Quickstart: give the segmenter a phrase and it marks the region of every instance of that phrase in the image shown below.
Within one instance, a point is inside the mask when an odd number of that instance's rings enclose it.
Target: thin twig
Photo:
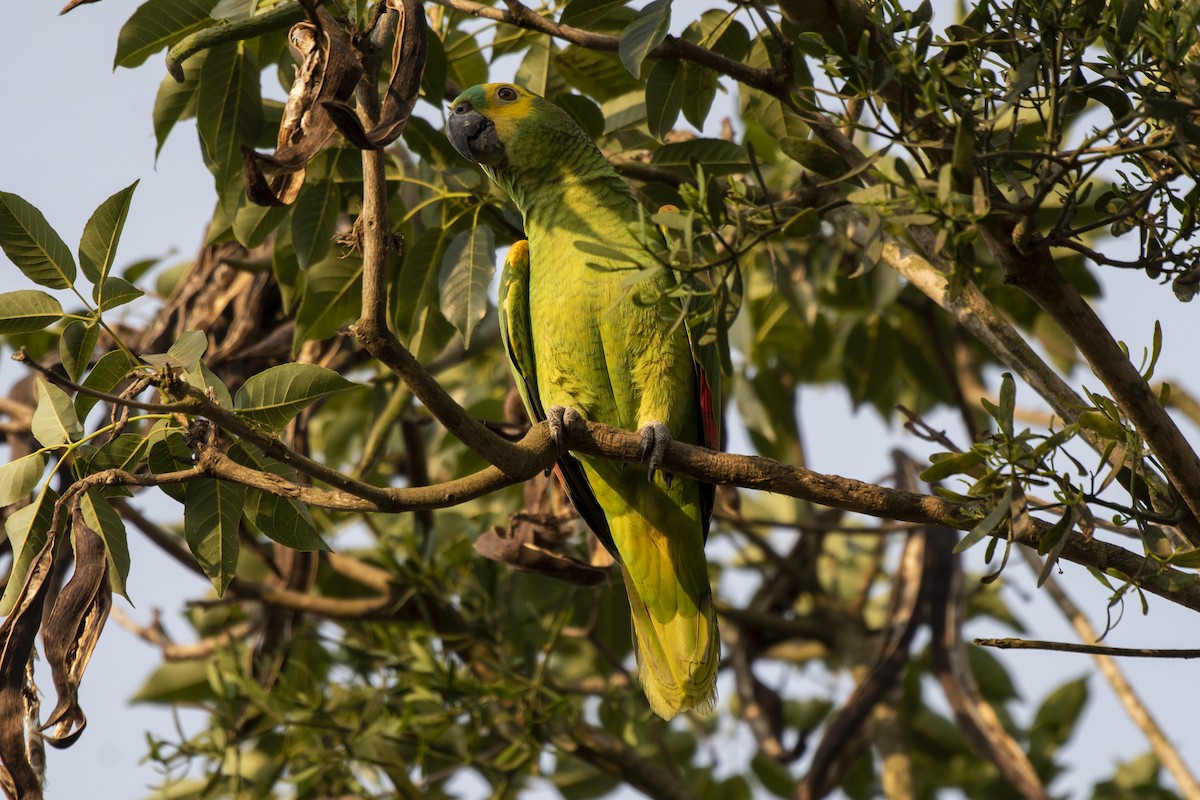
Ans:
[[[1183,659],[1200,658],[1200,649],[1174,649],[1130,648],[1063,642],[1014,638],[975,638],[974,645],[1004,649],[1019,649],[1057,651],[1102,656],[1152,658]]]

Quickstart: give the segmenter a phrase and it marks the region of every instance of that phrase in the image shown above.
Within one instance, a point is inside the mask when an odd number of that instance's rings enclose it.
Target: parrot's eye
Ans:
[[[505,86],[498,89],[496,94],[497,98],[503,101],[510,102],[516,100],[518,96],[517,92],[511,87]]]

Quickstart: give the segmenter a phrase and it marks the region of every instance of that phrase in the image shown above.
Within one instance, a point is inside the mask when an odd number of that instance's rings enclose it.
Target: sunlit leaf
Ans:
[[[27,497],[38,484],[45,470],[48,458],[44,453],[34,452],[0,466],[0,506],[7,506]]]
[[[218,595],[222,595],[236,572],[240,545],[238,530],[242,513],[244,492],[241,485],[209,478],[202,478],[187,483],[184,504],[184,530],[187,543],[200,566],[213,583]]]
[[[0,247],[12,262],[31,280],[40,285],[53,289],[67,289],[73,285],[76,275],[76,266],[70,251],[39,210],[18,195],[0,191]]]
[[[24,333],[41,330],[59,320],[63,314],[63,310],[57,299],[39,290],[25,289],[0,293],[0,334]]]
[[[45,447],[55,447],[76,439],[82,435],[83,431],[70,398],[63,390],[39,377],[37,380],[38,400],[33,416],[31,426],[34,437]]]
[[[216,23],[210,12],[217,0],[148,0],[136,10],[122,28],[119,34],[114,66],[133,67],[140,65],[152,54],[178,41],[188,34]]]
[[[447,245],[441,268],[441,310],[463,337],[464,345],[469,347],[472,332],[485,315],[489,304],[490,284],[495,271],[496,249],[491,227],[480,225],[457,234]]]
[[[269,429],[280,430],[295,415],[312,403],[333,393],[351,388],[357,385],[335,372],[314,364],[286,364],[270,368],[248,379],[236,393],[235,408],[239,415]]]

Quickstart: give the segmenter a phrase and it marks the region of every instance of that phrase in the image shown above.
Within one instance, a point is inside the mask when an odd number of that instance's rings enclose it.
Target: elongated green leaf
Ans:
[[[67,289],[73,285],[76,275],[76,266],[70,251],[39,210],[17,195],[0,191],[0,247],[12,262],[31,280],[40,285],[55,289]]]
[[[245,514],[262,532],[273,540],[290,548],[303,551],[329,550],[328,546],[320,537],[307,507],[298,501],[246,487]],[[239,443],[229,449],[230,459],[250,468],[276,475],[291,480],[295,479],[295,470],[250,445]]]
[[[163,438],[152,443],[148,454],[147,465],[151,473],[158,475],[185,470],[192,466],[193,454],[182,434],[173,430]],[[187,485],[180,483],[160,485],[161,490],[174,499],[182,502],[186,499]]]
[[[341,193],[332,179],[305,186],[296,202],[291,223],[292,239],[296,257],[301,268],[306,268],[322,259],[329,253],[341,208]]]
[[[688,141],[666,144],[654,152],[651,158],[651,165],[691,175],[693,161],[702,163],[706,174],[717,175],[740,171],[749,168],[749,159],[745,149],[735,143],[717,139],[698,138]]]
[[[103,393],[112,393],[132,366],[127,356],[122,351],[112,351],[101,356],[81,384],[86,387]],[[74,402],[77,419],[83,421],[99,399],[80,392]]]
[[[931,465],[919,474],[920,480],[927,482],[933,482],[957,474],[965,473],[985,462],[982,455],[972,450],[960,453],[942,453],[934,454],[931,458]]]
[[[60,359],[64,368],[72,381],[77,382],[88,366],[98,340],[99,328],[94,321],[90,324],[80,320],[74,320],[64,330],[59,342]]]
[[[671,8],[671,0],[654,0],[643,7],[636,18],[621,34],[618,54],[624,65],[634,77],[640,78],[645,57],[666,38],[670,24]]]
[[[12,513],[5,522],[4,527],[14,558],[3,594],[0,598],[0,616],[8,616],[22,590],[31,565],[45,544],[52,524],[53,510],[58,494],[46,487],[34,502]]]
[[[297,315],[294,344],[294,351],[305,341],[324,339],[335,334],[339,328],[356,317],[361,309],[362,261],[355,258],[340,259],[329,258],[311,267],[305,274],[306,286]]]
[[[208,336],[203,331],[189,330],[183,332],[167,351],[167,355],[172,357],[179,365],[188,370],[192,369],[197,365],[207,349],[208,343]]]
[[[455,235],[446,249],[441,268],[441,310],[463,337],[464,345],[469,347],[471,334],[486,313],[491,279],[495,271],[495,243],[492,229],[484,224]]]
[[[292,212],[292,208],[288,206],[258,206],[242,198],[233,219],[232,228],[236,238],[246,249],[252,249],[263,244],[268,238]]]
[[[647,79],[645,92],[646,98],[647,121],[651,135],[663,141],[674,125],[682,108],[684,89],[685,70],[678,60],[664,60],[658,62],[651,71]]]
[[[88,471],[93,473],[106,469],[119,469],[132,472],[137,468],[145,453],[150,439],[136,433],[125,433],[106,443],[91,456],[87,464]]]
[[[236,393],[235,408],[238,414],[272,430],[281,429],[294,416],[307,406],[321,398],[357,385],[335,372],[314,364],[286,364],[270,368],[248,379]]]
[[[126,587],[130,566],[130,558],[125,525],[107,498],[96,489],[89,489],[80,500],[80,509],[86,526],[101,537],[104,542],[109,581],[112,591],[128,599]]]
[[[713,70],[693,62],[682,62],[683,82],[683,95],[681,109],[687,121],[698,129],[703,127],[716,95],[718,84],[717,74]]]
[[[393,297],[394,308],[393,315],[395,327],[406,344],[411,346],[411,338],[418,315],[434,300],[438,283],[439,266],[442,262],[446,241],[443,228],[434,227],[425,231],[406,252]]]
[[[45,447],[56,447],[81,436],[83,431],[70,398],[63,390],[41,378],[37,378],[38,403],[33,415],[31,426],[34,437]]]
[[[214,698],[214,693],[208,679],[209,661],[198,659],[163,663],[149,675],[129,701],[135,703],[158,703],[163,704],[186,703],[197,703]]]
[[[221,45],[211,50],[200,72],[197,100],[197,126],[207,164],[214,177],[222,208],[232,218],[242,187],[243,159],[241,145],[254,145],[262,124],[262,108],[258,66],[243,43]]]
[[[195,102],[199,86],[199,75],[208,51],[201,51],[188,58],[183,65],[184,79],[181,83],[169,74],[164,76],[156,95],[152,113],[153,124],[156,141],[155,157],[158,157],[167,138],[178,122],[195,114]]]
[[[137,299],[145,293],[123,277],[108,276],[101,283],[93,287],[93,297],[100,311],[106,311]]]
[[[242,510],[244,493],[240,485],[208,478],[188,482],[184,502],[184,526],[185,538],[198,563],[212,582],[218,594],[222,595],[236,572],[240,545],[238,533]]]
[[[960,540],[954,549],[955,554],[963,552],[996,530],[1010,512],[1013,495],[1011,488],[1008,492],[987,515]]]
[[[57,299],[40,290],[26,289],[0,294],[0,334],[25,333],[40,330],[62,318],[63,310]]]
[[[0,466],[0,506],[8,506],[26,497],[39,483],[46,467],[48,457],[43,453],[35,452]]]
[[[107,277],[112,266],[116,250],[138,181],[134,181],[131,185],[113,194],[98,207],[85,226],[79,248],[79,266],[85,277],[95,284],[99,284]]]
[[[625,94],[639,90],[643,87],[623,66],[618,57],[610,52],[592,50],[571,44],[560,52],[552,54],[551,60],[565,80],[583,93],[602,103]]]
[[[134,67],[140,65],[152,54],[178,41],[190,33],[212,25],[217,21],[209,15],[217,0],[149,0],[138,8],[120,30],[113,67]]]

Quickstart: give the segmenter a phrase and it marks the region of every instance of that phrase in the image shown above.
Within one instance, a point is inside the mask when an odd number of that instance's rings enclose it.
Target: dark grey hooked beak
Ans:
[[[451,109],[447,125],[447,135],[450,142],[457,152],[469,160],[489,166],[495,166],[503,157],[504,149],[496,134],[493,122],[478,112],[468,102],[461,102]]]

